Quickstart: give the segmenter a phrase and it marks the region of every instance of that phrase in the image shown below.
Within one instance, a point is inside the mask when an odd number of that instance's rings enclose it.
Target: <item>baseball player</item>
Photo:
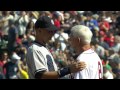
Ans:
[[[74,48],[78,55],[77,60],[78,61],[84,61],[86,63],[86,67],[85,69],[74,74],[74,79],[102,79],[103,77],[103,68],[101,60],[95,51],[91,48],[90,43],[91,43],[91,39],[93,35],[91,31],[88,27],[81,25],[77,25],[73,27],[72,26],[70,38],[69,40],[73,48]]]

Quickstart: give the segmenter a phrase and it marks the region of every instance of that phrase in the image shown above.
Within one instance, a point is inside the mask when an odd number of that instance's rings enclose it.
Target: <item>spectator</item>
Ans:
[[[61,50],[64,51],[66,48],[66,42],[67,42],[69,37],[67,33],[64,33],[64,29],[60,29],[62,30],[58,31],[52,38],[53,43],[56,39],[59,43],[60,41],[61,46]]]
[[[105,67],[103,67],[103,79],[113,79],[113,76],[111,72]]]
[[[16,41],[18,38],[18,31],[15,25],[14,26],[14,21],[10,20],[9,23],[8,37],[8,48],[9,54],[12,53],[17,45]]]
[[[114,46],[114,37],[112,32],[109,32],[107,36],[106,34],[106,37],[104,37],[105,42],[107,42],[109,46],[110,47]]]
[[[106,50],[110,49],[109,48],[108,42],[107,44],[104,40],[104,37],[100,37],[99,45],[101,46]]]
[[[34,35],[34,22],[31,20],[30,20],[26,27],[26,33],[24,34],[29,35]]]
[[[120,64],[120,57],[119,59],[118,55],[117,55],[112,58],[110,58],[110,64],[112,68],[112,72],[114,73],[114,77],[115,79],[119,79],[120,75],[120,66],[119,68]]]
[[[58,18],[61,24],[65,23],[64,22],[64,11],[55,11],[56,14],[58,14]]]
[[[22,46],[18,46],[16,49],[16,53],[19,54],[17,55],[21,57],[21,61],[25,61],[26,59],[26,50],[27,52],[26,47]]]
[[[19,71],[19,75],[20,79],[29,79],[27,67],[25,62],[27,61],[22,61],[24,62],[20,61],[19,60],[18,67]]]
[[[58,28],[60,28],[61,25],[60,21],[60,17],[61,17],[58,13],[54,13],[53,16],[54,25]]]
[[[87,17],[83,16],[82,14],[79,19],[80,21],[80,25],[85,25],[85,20],[86,22]]]
[[[24,33],[25,34],[27,23],[28,25],[29,19],[29,18],[25,11],[21,11],[20,14],[20,16],[18,20],[18,25],[19,35],[23,37]]]
[[[65,14],[64,12],[64,22],[61,26],[61,28],[63,28],[67,34],[68,33],[69,33],[70,30],[69,30],[72,24],[71,23],[70,18],[70,14],[66,12]]]
[[[99,23],[100,31],[107,32],[109,31],[110,27],[109,23],[105,20],[107,18],[104,16],[102,16],[102,21]]]
[[[17,76],[18,72],[18,60],[20,60],[20,57],[14,52],[11,57],[10,62],[7,62],[4,66],[5,69],[6,67],[6,78],[9,79],[18,79],[18,74]]]
[[[116,35],[115,37],[115,41],[113,42],[115,42],[113,47],[111,47],[114,51],[114,53],[115,51],[117,54],[120,49],[120,36]]]
[[[93,42],[90,44],[94,45],[96,53],[101,57],[99,58],[102,58],[103,59],[105,55],[105,49],[101,46],[100,46],[98,42]]]
[[[7,52],[3,52],[1,57],[2,57],[0,60],[0,66],[2,70],[2,72],[5,76],[6,72],[6,68],[3,68],[5,64],[9,61],[9,57]]]
[[[7,50],[7,47],[8,41],[6,37],[3,33],[1,29],[0,31],[0,52],[5,51],[3,50]]]
[[[92,14],[93,13],[89,13],[87,16],[86,25],[87,26],[89,27],[93,34],[93,37],[96,37],[95,34],[96,36],[95,32],[95,28],[98,27],[98,23],[96,19],[93,19]]]
[[[8,34],[9,24],[9,20],[13,20],[13,17],[10,13],[10,11],[2,11],[2,17],[0,22],[3,23],[2,30],[4,31],[2,31],[6,38],[7,38]]]

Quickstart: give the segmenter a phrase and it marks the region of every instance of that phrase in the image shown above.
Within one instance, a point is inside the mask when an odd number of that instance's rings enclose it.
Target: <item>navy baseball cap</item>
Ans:
[[[35,26],[35,28],[43,28],[49,31],[57,31],[58,29],[52,22],[50,18],[47,16],[42,16],[36,21]]]

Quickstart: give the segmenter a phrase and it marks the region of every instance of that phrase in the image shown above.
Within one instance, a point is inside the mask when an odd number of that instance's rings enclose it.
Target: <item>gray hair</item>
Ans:
[[[82,41],[86,44],[90,44],[91,42],[92,37],[93,35],[91,31],[87,26],[81,25],[77,25],[73,27],[72,26],[71,33],[74,37],[78,37],[82,39]]]

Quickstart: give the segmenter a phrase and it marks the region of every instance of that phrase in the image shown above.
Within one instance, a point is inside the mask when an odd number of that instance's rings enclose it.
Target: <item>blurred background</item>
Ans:
[[[92,39],[91,46],[97,53],[100,57],[101,58],[104,70],[103,69],[104,75],[104,79],[119,79],[120,77],[120,11],[0,11],[0,79],[29,79],[28,73],[27,72],[26,57],[27,49],[31,43],[35,41],[35,36],[34,25],[37,19],[42,16],[47,16],[51,18],[54,25],[58,27],[59,31],[54,35],[47,45],[55,60],[58,66],[58,68],[64,67],[66,64],[72,62],[69,60],[75,60],[77,56],[73,48],[71,48],[68,42],[69,34],[70,34],[70,30],[72,26],[80,24],[80,25],[84,25],[88,26],[93,33],[93,37]],[[62,78],[64,79],[68,79],[71,77],[67,76],[66,76]]]

